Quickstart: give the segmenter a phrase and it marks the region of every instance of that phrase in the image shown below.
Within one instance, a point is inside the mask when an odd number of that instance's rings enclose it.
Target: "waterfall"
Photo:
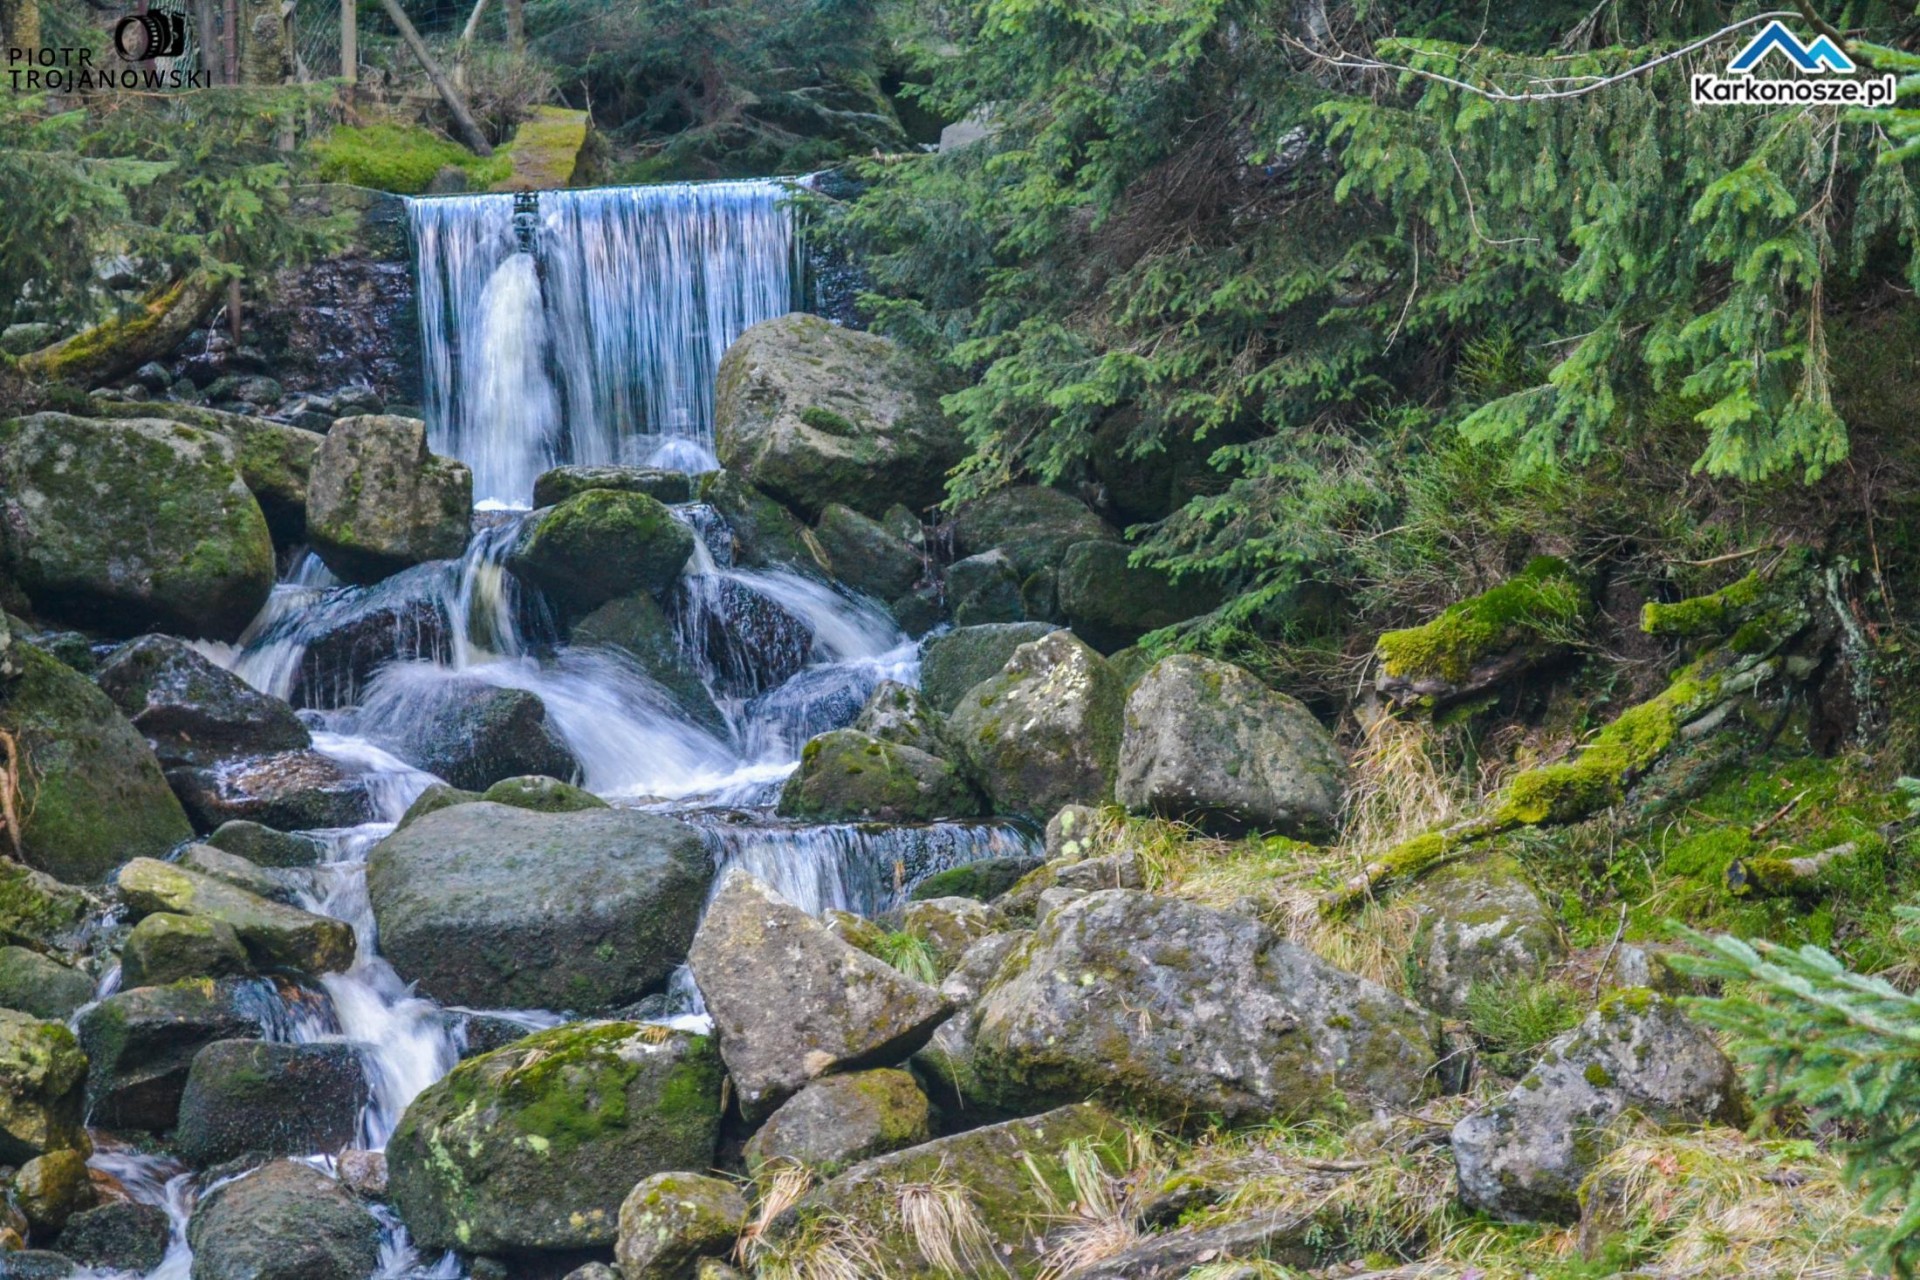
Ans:
[[[533,253],[519,252],[512,194],[422,198],[409,201],[418,282],[425,405],[434,451],[459,457],[474,470],[476,500],[486,505],[527,506],[535,477],[554,463],[644,463],[691,471],[713,469],[713,381],[726,346],[754,323],[784,314],[796,305],[798,239],[781,181],[754,180],[540,193]]]

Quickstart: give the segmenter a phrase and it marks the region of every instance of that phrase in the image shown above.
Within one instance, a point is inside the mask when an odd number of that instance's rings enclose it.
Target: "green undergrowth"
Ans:
[[[496,149],[494,156],[483,158],[423,127],[395,124],[372,124],[361,126],[341,126],[312,145],[319,178],[405,195],[422,194],[442,168],[450,166],[465,170],[470,188],[484,190],[507,177],[513,165],[508,148]]]
[[[1520,1077],[1531,1067],[1541,1045],[1578,1024],[1588,1010],[1591,998],[1565,981],[1527,978],[1475,983],[1468,992],[1464,1013],[1487,1066],[1505,1077]]]

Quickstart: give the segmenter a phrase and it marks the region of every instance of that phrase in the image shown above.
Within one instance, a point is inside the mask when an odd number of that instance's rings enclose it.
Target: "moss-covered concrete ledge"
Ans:
[[[1555,557],[1537,557],[1516,577],[1479,595],[1456,603],[1425,625],[1384,633],[1375,644],[1380,671],[1375,688],[1400,706],[1436,711],[1484,696],[1521,673],[1563,655],[1579,637],[1592,607],[1587,589],[1567,563]]]

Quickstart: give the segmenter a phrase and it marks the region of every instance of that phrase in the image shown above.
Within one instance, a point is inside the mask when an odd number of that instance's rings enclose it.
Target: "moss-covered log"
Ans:
[[[1435,710],[1486,694],[1524,672],[1564,653],[1591,609],[1588,593],[1563,560],[1539,556],[1513,579],[1477,596],[1456,603],[1425,625],[1384,633],[1375,645],[1381,668],[1376,688],[1400,705]]]
[[[20,371],[33,378],[92,386],[111,381],[172,352],[211,309],[220,294],[222,281],[209,273],[194,271],[148,295],[132,314],[103,323],[20,359]]]
[[[1726,875],[1728,888],[1736,894],[1775,897],[1818,894],[1828,888],[1837,874],[1841,872],[1862,852],[1863,841],[1849,840],[1813,854],[1795,857],[1763,856],[1735,860],[1728,868]]]

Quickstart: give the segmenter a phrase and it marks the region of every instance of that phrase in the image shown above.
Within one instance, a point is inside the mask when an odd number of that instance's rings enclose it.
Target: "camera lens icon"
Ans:
[[[114,26],[113,39],[116,50],[124,61],[135,62],[158,58],[177,57],[185,53],[187,46],[187,21],[183,14],[161,11],[125,16]]]

